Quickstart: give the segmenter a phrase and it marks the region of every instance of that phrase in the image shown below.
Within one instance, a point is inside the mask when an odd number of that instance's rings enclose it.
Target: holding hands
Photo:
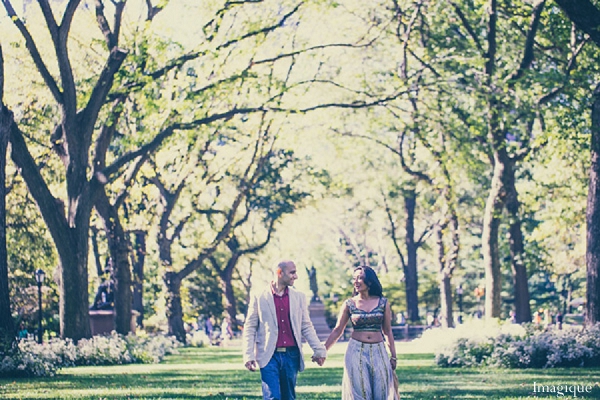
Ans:
[[[312,361],[317,363],[320,366],[322,366],[324,363],[326,359],[326,357],[318,357],[314,355],[312,357]]]

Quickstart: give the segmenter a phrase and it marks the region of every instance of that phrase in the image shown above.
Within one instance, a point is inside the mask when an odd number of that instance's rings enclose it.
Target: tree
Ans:
[[[82,15],[81,24],[87,24],[80,0],[69,0],[58,21],[48,0],[41,0],[39,4],[45,26],[49,32],[59,73],[57,78],[42,55],[43,41],[35,39],[28,27],[15,11],[10,0],[3,0],[4,7],[23,38],[32,61],[41,77],[46,88],[52,95],[56,114],[49,117],[53,132],[46,136],[64,168],[66,190],[64,196],[53,193],[34,156],[35,142],[28,142],[27,125],[15,123],[11,125],[12,160],[18,165],[48,227],[60,259],[60,300],[61,336],[77,339],[90,336],[88,309],[88,237],[91,213],[105,185],[114,181],[131,162],[155,150],[173,133],[260,110],[273,93],[263,93],[258,107],[243,107],[245,100],[211,103],[209,93],[215,95],[213,88],[218,87],[217,97],[253,77],[249,70],[267,65],[277,59],[297,56],[298,52],[279,54],[274,58],[253,61],[255,55],[238,44],[254,39],[258,43],[273,31],[282,27],[298,10],[301,4],[294,4],[284,11],[278,6],[275,10],[271,7],[271,18],[257,27],[250,21],[243,25],[246,31],[231,30],[224,36],[221,24],[231,22],[241,7],[255,7],[254,2],[225,3],[203,27],[203,48],[176,55],[164,63],[135,53],[149,49],[146,42],[133,49],[129,62],[124,63],[128,52],[121,40],[126,1],[112,2],[113,20],[109,22],[105,1],[95,1],[95,15],[100,35],[104,40],[102,48],[87,49],[90,59],[105,63],[95,75],[93,67],[84,72],[80,80],[75,73],[69,42],[76,14]],[[119,147],[117,136],[121,114],[131,97],[145,89],[162,94],[159,101],[149,104],[154,112],[153,118],[160,119],[160,106],[173,110],[172,115],[164,115],[165,124],[148,135],[140,135],[137,147]],[[204,62],[198,62],[199,69],[210,64],[220,69],[234,53],[248,60],[230,75],[222,76],[200,88],[176,91],[180,109],[188,108],[181,113],[164,101],[175,92],[165,93],[164,83],[191,61],[204,57]],[[123,309],[118,320],[123,321],[129,318],[131,283],[129,265],[118,265],[117,273],[123,282],[118,296]],[[165,7],[166,1],[154,6],[151,1],[146,1],[148,22]],[[201,100],[214,105],[212,110],[193,107]],[[124,244],[119,235],[107,234],[114,239],[113,249]],[[121,151],[109,158],[107,152],[115,147]],[[210,81],[215,71],[205,71]],[[220,55],[221,59],[210,59],[214,54]],[[115,260],[127,260],[119,254]]]
[[[9,286],[8,265],[6,232],[6,161],[7,149],[10,133],[10,126],[13,122],[13,114],[4,106],[4,62],[3,57],[2,48],[0,45],[0,322],[0,353],[5,354],[7,350],[11,349],[16,337],[9,295]]]
[[[591,163],[589,175],[589,187],[587,208],[586,212],[587,230],[586,267],[587,272],[586,309],[586,322],[592,324],[600,322],[600,185],[600,165],[599,161],[600,153],[600,84],[594,91],[594,100],[591,113],[592,122],[591,127]],[[600,9],[590,0],[576,0],[572,1],[556,0],[556,2],[579,29],[589,35],[596,45],[600,47]]]
[[[474,72],[473,79],[464,75],[458,82],[472,81],[472,88],[484,89],[479,93],[480,107],[486,110],[485,122],[480,119],[480,125],[492,169],[491,181],[483,221],[482,250],[486,274],[486,317],[499,317],[501,301],[501,259],[498,241],[500,229],[506,215],[515,300],[516,321],[523,322],[531,319],[528,289],[522,219],[522,209],[517,190],[519,167],[524,158],[545,144],[539,139],[538,130],[543,130],[545,116],[549,113],[552,104],[570,83],[571,74],[577,65],[576,61],[586,41],[579,38],[572,40],[568,29],[551,11],[545,8],[545,1],[539,1],[532,5],[523,3],[507,8],[504,3],[490,0],[484,12],[467,10],[463,3],[452,3],[454,19],[470,47],[474,64],[480,65],[477,59],[483,60],[483,71]],[[568,43],[566,53],[561,53],[556,47],[544,48],[536,45],[546,41],[553,43]],[[480,29],[486,33],[483,41],[477,33],[479,29],[470,22],[484,17],[486,26]],[[521,54],[516,62],[501,62],[506,52]],[[530,83],[537,80],[547,83],[546,91],[540,90]],[[552,30],[542,29],[546,22],[554,25]],[[552,73],[543,68],[544,64],[552,68]],[[512,29],[519,26],[518,32]]]
[[[220,278],[225,300],[225,310],[232,322],[233,329],[237,329],[236,318],[238,313],[238,309],[232,283],[234,274],[241,258],[258,253],[268,245],[275,230],[276,223],[287,214],[291,214],[303,205],[305,198],[309,197],[309,193],[295,188],[301,179],[301,173],[290,174],[291,169],[301,170],[298,166],[293,166],[299,161],[294,155],[292,151],[278,150],[273,150],[267,155],[268,159],[261,167],[260,174],[246,196],[242,214],[231,230],[230,237],[224,242],[228,252],[213,253],[208,259]],[[285,180],[284,175],[294,176]]]
[[[89,220],[98,190],[106,180],[101,171],[94,170],[92,175],[88,176],[90,147],[96,123],[114,81],[115,75],[125,59],[126,51],[118,47],[118,37],[120,22],[117,17],[113,31],[101,23],[101,27],[106,35],[108,51],[105,65],[98,77],[87,101],[83,107],[79,108],[78,88],[71,61],[68,40],[74,17],[80,4],[79,0],[69,1],[59,21],[57,21],[48,0],[38,2],[55,50],[55,55],[59,70],[60,82],[55,78],[42,57],[39,47],[23,21],[16,13],[10,1],[3,0],[4,7],[23,37],[30,55],[47,88],[52,94],[60,114],[50,138],[56,153],[64,165],[66,180],[66,205],[52,193],[37,164],[25,139],[26,135],[16,122],[11,127],[12,159],[19,167],[31,193],[35,199],[52,236],[59,255],[61,276],[60,281],[60,328],[62,336],[76,340],[91,336],[88,312],[88,278],[87,269]],[[102,2],[97,2],[98,21],[105,22]],[[125,3],[120,3],[119,7],[121,11]]]
[[[587,240],[586,263],[587,270],[586,311],[586,323],[595,324],[600,322],[600,83],[594,91],[594,100],[592,108],[592,120],[591,129],[592,133],[591,144],[591,158],[589,191],[586,215],[587,229]]]
[[[270,152],[269,135],[260,133],[250,137],[249,145],[243,142],[241,137],[228,136],[218,129],[217,134],[210,134],[205,143],[200,143],[201,152],[185,152],[182,165],[158,169],[154,162],[154,173],[149,179],[158,189],[162,204],[158,234],[159,259],[164,270],[164,281],[166,289],[167,313],[169,333],[175,335],[180,341],[185,342],[185,334],[181,293],[182,282],[208,260],[223,241],[229,240],[232,230],[245,216],[237,216],[249,193],[259,182],[264,166],[268,162]],[[217,148],[226,144],[229,137],[233,147],[248,153],[247,157],[241,156],[243,161],[232,163],[231,159],[217,160],[232,165],[221,170],[223,165],[218,162],[209,163],[215,153],[211,152],[211,146]],[[176,242],[184,240],[181,234],[185,234],[188,229],[187,235],[196,236],[197,250],[182,260],[185,266],[178,268],[174,262],[173,246]],[[206,242],[201,241],[196,230],[201,226],[198,217],[206,216],[210,228],[207,233],[213,237]],[[183,170],[182,176],[176,178],[160,173],[160,169]],[[199,191],[215,194],[205,199]],[[190,206],[182,209],[181,202]],[[203,205],[201,201],[208,201],[208,206]],[[189,168],[190,163],[196,167]],[[221,141],[215,141],[219,136]],[[169,160],[166,165],[172,164]]]

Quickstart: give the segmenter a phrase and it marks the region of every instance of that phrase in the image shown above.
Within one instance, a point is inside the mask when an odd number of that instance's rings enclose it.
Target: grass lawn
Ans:
[[[26,379],[0,379],[0,399],[231,399],[261,399],[259,372],[252,373],[243,368],[239,345],[233,344],[227,348],[190,348],[180,349],[179,354],[170,356],[161,364],[70,368],[61,370],[57,376],[50,378]],[[574,385],[578,385],[577,399],[600,399],[600,369],[503,370],[483,368],[461,369],[447,369],[434,366],[432,354],[420,352],[412,347],[410,343],[398,342],[398,373],[402,399],[511,399],[573,398]],[[340,399],[344,343],[339,343],[334,346],[324,366],[320,368],[311,362],[298,378],[297,394],[299,400],[324,399]],[[564,389],[560,390],[559,385],[571,387],[571,393]],[[588,384],[591,388],[588,393],[580,393]],[[540,384],[545,390],[544,394],[540,392]],[[534,382],[537,386],[534,394]]]

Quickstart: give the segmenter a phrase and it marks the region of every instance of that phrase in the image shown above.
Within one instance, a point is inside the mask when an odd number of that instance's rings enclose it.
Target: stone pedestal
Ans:
[[[322,341],[326,340],[329,335],[331,331],[325,317],[325,308],[323,303],[319,301],[312,301],[309,305],[309,314],[314,327],[319,338]]]
[[[90,310],[89,312],[91,332],[93,336],[96,335],[110,334],[115,328],[114,310]],[[130,329],[131,333],[135,333],[136,329],[136,319],[140,312],[132,309],[132,313]]]

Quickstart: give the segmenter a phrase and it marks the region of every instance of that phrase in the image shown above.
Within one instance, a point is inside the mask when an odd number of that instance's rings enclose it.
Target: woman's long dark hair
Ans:
[[[382,290],[382,286],[375,272],[371,267],[367,266],[360,266],[355,268],[354,272],[359,270],[363,271],[365,276],[364,278],[364,282],[368,287],[368,295],[373,296],[383,297]],[[355,288],[352,295],[357,295],[358,293]]]

